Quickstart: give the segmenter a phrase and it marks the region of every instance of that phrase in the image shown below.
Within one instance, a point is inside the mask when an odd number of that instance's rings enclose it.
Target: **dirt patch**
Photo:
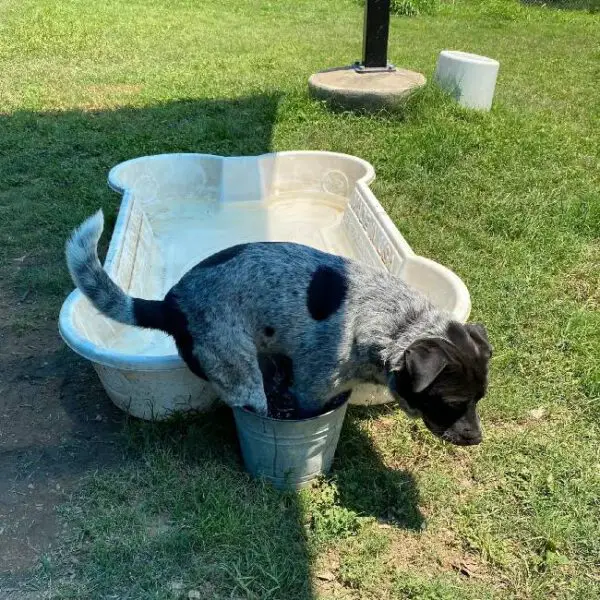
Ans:
[[[31,575],[31,570],[52,547],[56,546],[63,533],[55,510],[77,487],[82,477],[97,469],[105,469],[116,463],[122,454],[117,435],[124,416],[112,404],[104,393],[92,368],[64,346],[57,332],[56,321],[32,321],[32,328],[26,333],[15,333],[14,322],[27,317],[27,306],[5,292],[0,294],[0,310],[3,316],[0,326],[0,486],[0,589],[9,590],[17,597],[18,589],[26,585]]]
[[[427,573],[433,576],[445,573],[457,573],[468,579],[480,579],[487,576],[487,565],[476,555],[465,551],[460,541],[452,531],[443,528],[433,532],[428,530],[422,533],[407,532],[398,530],[393,533],[389,550],[387,554],[389,563],[403,570],[416,568],[421,573]]]
[[[519,435],[547,430],[547,435],[554,436],[558,428],[564,428],[573,421],[573,413],[567,407],[547,406],[538,406],[537,408],[531,409],[518,418],[501,420],[497,419],[488,419],[488,426],[490,438],[496,440]]]
[[[378,596],[373,596],[373,582],[367,583],[365,590],[362,583],[344,581],[344,555],[353,556],[356,552],[351,539],[348,543],[350,547],[332,549],[318,557],[313,570],[315,590],[324,597],[351,599],[368,597],[392,597],[391,590],[386,589],[384,582],[393,579],[393,573],[415,572],[432,578],[450,575],[457,575],[466,582],[480,583],[492,579],[489,565],[478,555],[468,550],[454,532],[446,528],[439,528],[434,531],[412,532],[384,523],[374,523],[373,527],[376,535],[382,535],[387,538],[386,549],[376,556],[376,568],[381,571],[376,578],[382,585],[375,584]],[[367,551],[365,560],[374,559]]]

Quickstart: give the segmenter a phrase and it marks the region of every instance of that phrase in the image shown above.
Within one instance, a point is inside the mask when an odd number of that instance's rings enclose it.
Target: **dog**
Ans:
[[[284,356],[293,373],[293,392],[303,410],[317,412],[333,398],[363,381],[387,386],[403,411],[411,417],[420,418],[433,434],[455,445],[474,445],[482,442],[482,431],[476,406],[487,390],[488,366],[492,351],[485,328],[479,324],[461,324],[437,309],[420,293],[388,272],[296,243],[258,242],[232,246],[208,257],[189,270],[161,301],[130,297],[111,280],[98,259],[97,246],[105,224],[101,210],[77,227],[66,244],[66,261],[74,283],[101,313],[122,324],[160,330],[172,336],[182,359],[194,374],[210,382],[227,405],[247,407],[266,415],[267,403],[260,364],[261,357],[272,355]]]

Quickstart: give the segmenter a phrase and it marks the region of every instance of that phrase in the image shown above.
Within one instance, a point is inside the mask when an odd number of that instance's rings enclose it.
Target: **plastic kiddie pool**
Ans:
[[[129,294],[150,299],[161,299],[175,282],[194,264],[215,252],[235,244],[256,241],[291,241],[306,244],[329,252],[344,255],[394,273],[428,296],[433,303],[460,321],[466,321],[470,310],[469,294],[463,282],[447,268],[414,253],[368,187],[375,176],[373,166],[360,158],[336,153],[299,151],[267,154],[253,157],[226,157],[198,154],[171,154],[142,157],[119,164],[109,172],[108,185],[123,196],[105,264],[108,273]],[[179,357],[172,339],[164,333],[120,325],[99,314],[77,289],[66,298],[60,314],[59,327],[63,339],[76,352],[91,361],[108,395],[120,408],[142,419],[162,419],[174,412],[207,409],[217,398],[210,385],[193,375]],[[385,389],[364,384],[353,390],[351,403],[381,403],[390,399]]]

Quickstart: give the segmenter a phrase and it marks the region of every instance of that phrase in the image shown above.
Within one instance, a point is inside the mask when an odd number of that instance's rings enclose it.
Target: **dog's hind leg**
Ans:
[[[230,406],[246,406],[263,415],[267,414],[267,401],[263,385],[263,377],[260,369],[255,345],[252,341],[242,337],[236,339],[235,347],[231,348],[224,344],[214,345],[207,343],[198,344],[194,351],[207,377],[223,401]]]

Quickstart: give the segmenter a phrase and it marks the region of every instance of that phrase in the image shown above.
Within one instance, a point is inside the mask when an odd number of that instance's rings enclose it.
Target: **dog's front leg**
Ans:
[[[263,415],[267,415],[267,400],[264,390],[262,373],[260,369],[255,347],[247,340],[240,336],[236,340],[236,345],[232,344],[228,347],[212,345],[207,343],[198,346],[195,352],[209,380],[225,403],[232,407],[249,407],[257,413]]]
[[[215,385],[222,400],[231,407],[242,407],[249,408],[258,414],[262,415],[266,415],[268,410],[266,397],[264,391],[261,378],[259,386],[253,385],[229,386],[224,387],[220,385]]]
[[[266,416],[268,411],[267,401],[261,381],[261,385],[260,389],[245,389],[245,396],[241,396],[241,397],[246,399],[239,402],[240,394],[236,394],[234,399],[233,396],[229,404],[232,406],[240,406],[251,409],[258,414]]]
[[[267,415],[267,400],[264,391],[262,377],[258,383],[256,381],[246,380],[247,383],[233,384],[229,381],[224,381],[221,377],[219,382],[213,378],[211,382],[220,396],[221,400],[231,407],[246,407],[250,408],[257,413],[263,415]]]

